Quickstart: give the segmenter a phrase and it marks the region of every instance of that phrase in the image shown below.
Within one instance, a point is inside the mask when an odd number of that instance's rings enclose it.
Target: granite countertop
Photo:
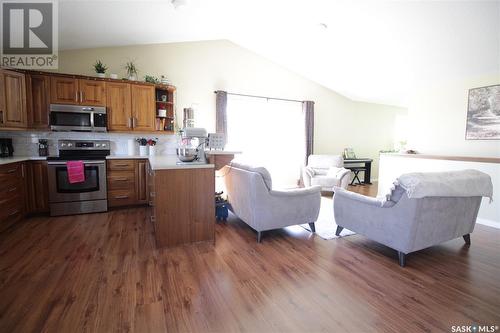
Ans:
[[[205,151],[206,155],[233,155],[240,154],[243,152],[239,151],[235,151],[217,150],[207,150]]]
[[[199,164],[193,163],[177,164],[179,161],[176,155],[147,156],[133,155],[132,156],[126,155],[111,155],[106,157],[106,159],[148,159],[150,163],[152,170],[182,169],[215,168],[214,164]],[[13,156],[15,157],[0,158],[0,165],[12,163],[21,162],[32,160],[46,160],[46,157]]]

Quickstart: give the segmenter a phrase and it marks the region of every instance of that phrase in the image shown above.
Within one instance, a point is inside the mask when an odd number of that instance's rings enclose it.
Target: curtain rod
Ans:
[[[289,99],[280,98],[261,96],[255,95],[251,95],[235,93],[225,92],[229,95],[235,95],[240,96],[257,98],[268,99],[286,101],[303,103],[304,101]],[[214,91],[214,93],[217,93],[219,91]]]

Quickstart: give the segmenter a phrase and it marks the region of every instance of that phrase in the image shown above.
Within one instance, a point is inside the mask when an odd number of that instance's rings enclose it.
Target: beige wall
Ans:
[[[177,115],[181,114],[182,108],[197,104],[197,112],[195,116],[198,125],[213,131],[215,127],[215,101],[214,90],[225,90],[233,92],[315,101],[315,153],[340,153],[346,147],[353,147],[359,156],[378,158],[378,150],[393,148],[393,130],[395,115],[406,112],[405,109],[375,104],[354,102],[330,90],[228,41],[205,41],[199,42],[176,43],[65,51],[59,53],[59,72],[93,75],[92,64],[99,58],[109,67],[108,73],[117,73],[121,77],[125,77],[123,66],[127,60],[135,60],[139,69],[140,79],[146,74],[158,76],[165,74],[177,88]],[[377,162],[373,174],[377,175]]]
[[[461,80],[447,81],[425,84],[416,89],[409,108],[408,115],[409,131],[408,146],[423,153],[465,156],[490,157],[500,157],[500,140],[465,140],[466,120],[468,96],[468,89],[496,84],[500,84],[500,74],[490,76]]]

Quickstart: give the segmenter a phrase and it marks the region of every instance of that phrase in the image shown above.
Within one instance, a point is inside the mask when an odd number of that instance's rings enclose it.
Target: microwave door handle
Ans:
[[[90,126],[93,130],[94,128],[94,120],[95,112],[94,114],[93,108],[89,108],[93,110],[90,112]]]
[[[100,164],[104,165],[105,163],[105,161],[83,161],[84,166],[87,165],[100,165]],[[66,165],[66,161],[62,162],[53,161],[49,161],[48,164],[49,165]]]

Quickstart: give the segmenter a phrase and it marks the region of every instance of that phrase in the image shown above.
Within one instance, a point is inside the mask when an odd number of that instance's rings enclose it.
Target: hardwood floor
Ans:
[[[30,218],[0,234],[0,332],[206,332],[333,331],[366,332],[380,331],[387,332],[451,331],[451,325],[468,325],[473,324],[500,325],[500,230],[477,224],[469,249],[460,238],[410,255],[406,268],[400,268],[394,251],[358,235],[326,241],[298,227],[267,232],[261,244],[256,243],[255,232],[233,217],[226,223],[216,224],[216,244],[205,243],[162,250],[155,250],[153,231],[146,218],[147,208],[134,208],[96,214],[54,218],[44,217]]]

